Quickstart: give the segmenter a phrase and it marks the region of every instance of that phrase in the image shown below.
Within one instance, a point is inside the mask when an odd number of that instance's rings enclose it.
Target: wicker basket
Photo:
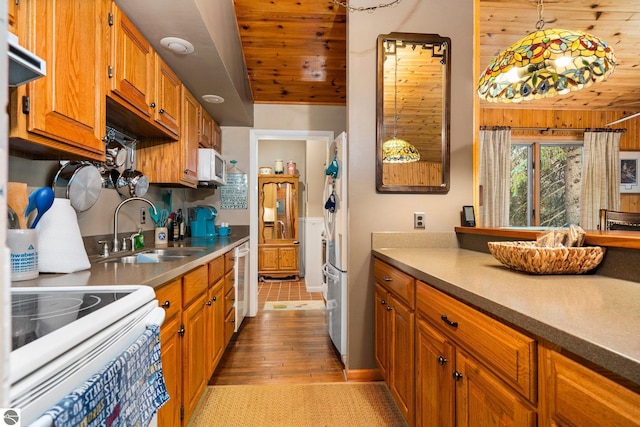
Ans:
[[[586,272],[598,266],[602,260],[606,249],[597,246],[575,247],[538,247],[534,241],[516,241],[514,242],[488,242],[489,249],[492,255],[503,264],[512,269],[533,274],[578,274]]]

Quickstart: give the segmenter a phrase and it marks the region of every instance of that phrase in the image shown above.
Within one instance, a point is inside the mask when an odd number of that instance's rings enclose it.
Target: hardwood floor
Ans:
[[[303,282],[268,282],[260,284],[259,295],[260,308],[256,317],[245,319],[240,330],[232,340],[209,383],[211,385],[264,384],[291,384],[345,381],[343,367],[328,336],[325,310],[269,311],[261,309],[265,301],[304,300],[322,298],[322,293],[307,293]]]

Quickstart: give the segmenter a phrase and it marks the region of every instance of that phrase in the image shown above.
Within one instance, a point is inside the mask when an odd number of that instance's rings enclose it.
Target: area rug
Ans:
[[[338,426],[342,427],[359,426],[407,426],[388,389],[384,382],[333,383],[284,385],[233,385],[208,387],[196,413],[189,424],[190,427],[229,426],[301,427]]]
[[[279,310],[283,311],[288,310],[310,310],[325,309],[325,305],[324,301],[320,300],[308,300],[306,301],[276,301],[266,302],[263,308],[265,310]]]

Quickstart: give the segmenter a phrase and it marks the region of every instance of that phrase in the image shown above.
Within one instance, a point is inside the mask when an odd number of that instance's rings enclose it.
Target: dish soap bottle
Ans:
[[[135,238],[134,243],[134,248],[135,250],[144,248],[145,247],[144,242],[144,237],[142,228],[138,228],[138,234]]]

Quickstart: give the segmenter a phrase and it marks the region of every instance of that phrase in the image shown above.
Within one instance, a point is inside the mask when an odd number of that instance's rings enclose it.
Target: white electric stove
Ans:
[[[10,406],[21,410],[21,425],[47,426],[52,424],[47,417],[39,418],[43,413],[129,347],[151,324],[161,325],[164,320],[165,311],[158,306],[153,289],[147,286],[80,286],[76,287],[35,288],[12,288],[12,349],[10,357]]]

